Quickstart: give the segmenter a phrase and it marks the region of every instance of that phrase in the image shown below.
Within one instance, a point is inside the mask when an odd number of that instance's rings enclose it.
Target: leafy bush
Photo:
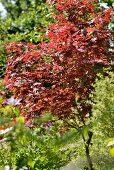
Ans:
[[[92,86],[94,86],[94,90],[90,96],[93,101],[92,104],[92,115],[91,120],[93,135],[92,144],[93,144],[91,148],[91,153],[94,164],[95,169],[99,170],[105,170],[107,169],[112,170],[114,167],[114,158],[112,157],[113,155],[113,147],[114,127],[114,123],[113,125],[114,119],[114,109],[113,105],[114,101],[114,73],[109,70],[110,71],[105,71],[104,75],[99,74],[95,84]]]
[[[68,144],[72,141],[74,142],[77,138],[79,138],[74,131],[67,132],[64,136],[57,132],[61,124],[60,122],[57,122],[49,127],[48,124],[43,125],[36,128],[31,129],[27,127],[25,127],[23,117],[19,117],[15,119],[17,123],[14,125],[12,130],[1,136],[4,137],[0,143],[1,150],[0,153],[0,167],[2,168],[7,165],[8,165],[12,168],[14,168],[19,169],[23,167],[27,167],[32,170],[32,169],[36,169],[43,170],[41,169],[50,170],[58,170],[63,166],[67,164],[72,158],[72,157],[76,156],[78,152],[75,150],[74,152],[74,147],[70,147],[72,146]],[[69,139],[70,137],[71,141],[69,143]]]
[[[42,29],[46,28],[49,24],[49,23],[53,21],[53,20],[50,15],[52,14],[53,10],[52,8],[48,8],[48,6],[49,5],[41,3],[43,4],[38,5],[36,9],[32,8],[33,9],[27,9],[29,10],[25,12],[20,15],[16,20],[12,20],[11,18],[8,18],[1,20],[1,40],[8,42],[16,41],[20,41],[29,42],[37,43],[41,42],[41,39],[43,39],[42,34],[43,31],[45,31],[45,30],[41,31]],[[4,32],[5,30],[5,34]]]
[[[96,122],[97,127],[101,130],[102,130],[102,133],[106,135],[108,137],[113,137],[114,135],[114,123],[113,125],[114,119],[114,109],[113,105],[114,101],[114,76],[113,72],[109,72],[108,75],[109,76],[105,76],[101,75],[97,78],[96,83],[94,86],[95,88],[95,90],[92,96],[94,100],[92,112],[93,114],[93,121]]]
[[[4,44],[1,40],[0,42],[0,48],[1,46],[0,51],[0,78],[3,78],[4,76],[5,69],[7,57],[6,50],[4,49],[6,49]]]

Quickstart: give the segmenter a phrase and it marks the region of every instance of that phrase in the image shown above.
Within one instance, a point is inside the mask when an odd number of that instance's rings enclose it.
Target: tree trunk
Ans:
[[[94,170],[92,160],[90,156],[90,152],[89,148],[91,143],[91,141],[93,134],[90,130],[88,133],[88,137],[87,141],[83,135],[82,135],[85,145],[85,149],[87,161],[89,165],[90,169],[90,170]]]
[[[92,160],[90,156],[89,149],[89,147],[87,146],[85,146],[86,155],[87,159],[90,169],[90,170],[94,170]]]

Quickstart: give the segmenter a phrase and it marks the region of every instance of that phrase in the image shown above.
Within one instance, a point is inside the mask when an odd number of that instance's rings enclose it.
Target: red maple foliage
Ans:
[[[89,1],[77,0],[58,0],[52,4],[57,8],[57,14],[55,15],[56,23],[50,25],[46,32],[46,36],[51,40],[48,42],[43,42],[37,45],[29,44],[21,42],[17,43],[12,43],[8,44],[7,48],[7,52],[9,56],[7,63],[5,79],[7,87],[13,91],[14,97],[18,98],[22,98],[20,107],[23,113],[28,119],[31,118],[36,117],[48,111],[58,116],[60,119],[65,118],[71,118],[80,117],[80,120],[83,121],[91,111],[91,106],[86,102],[92,89],[93,89],[92,84],[95,80],[96,76],[96,68],[99,64],[100,67],[109,66],[111,61],[109,48],[110,48],[109,40],[112,35],[111,31],[107,29],[107,25],[110,21],[112,9],[107,9],[103,11],[97,11],[95,3],[97,1],[87,0]],[[78,112],[78,115],[74,113],[76,108]]]

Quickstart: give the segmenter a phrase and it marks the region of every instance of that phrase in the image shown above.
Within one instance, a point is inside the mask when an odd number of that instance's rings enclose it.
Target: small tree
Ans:
[[[93,166],[92,161],[90,157],[89,149],[91,142],[92,136],[92,132],[86,128],[87,132],[87,135],[84,134],[82,128],[87,126],[87,121],[91,116],[91,105],[87,103],[90,93],[93,89],[92,84],[95,80],[97,72],[104,66],[109,66],[111,59],[109,50],[110,46],[109,41],[111,37],[111,31],[107,29],[107,25],[110,21],[112,9],[107,9],[103,11],[98,11],[96,3],[97,1],[88,0],[88,1],[73,0],[71,1],[62,0],[57,0],[57,2],[49,2],[57,8],[57,13],[53,16],[56,20],[56,23],[52,24],[47,28],[45,36],[51,41],[47,42],[43,42],[38,45],[29,44],[20,42],[21,43],[12,43],[8,44],[7,49],[9,56],[6,69],[6,74],[5,78],[7,87],[14,91],[14,97],[22,98],[20,107],[24,116],[28,119],[36,117],[48,111],[55,115],[60,119],[63,119],[66,124],[71,127],[75,128],[78,132],[82,131],[82,136],[84,141],[87,159],[91,170],[93,170]]]

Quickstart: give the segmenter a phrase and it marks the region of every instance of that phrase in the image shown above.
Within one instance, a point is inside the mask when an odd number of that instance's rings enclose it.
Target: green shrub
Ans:
[[[95,90],[92,95],[94,101],[93,106],[92,112],[93,114],[93,120],[96,124],[96,125],[102,132],[104,134],[108,137],[113,137],[114,135],[114,76],[113,72],[109,72],[107,76],[100,75],[96,81],[96,82],[95,86],[94,84]]]

